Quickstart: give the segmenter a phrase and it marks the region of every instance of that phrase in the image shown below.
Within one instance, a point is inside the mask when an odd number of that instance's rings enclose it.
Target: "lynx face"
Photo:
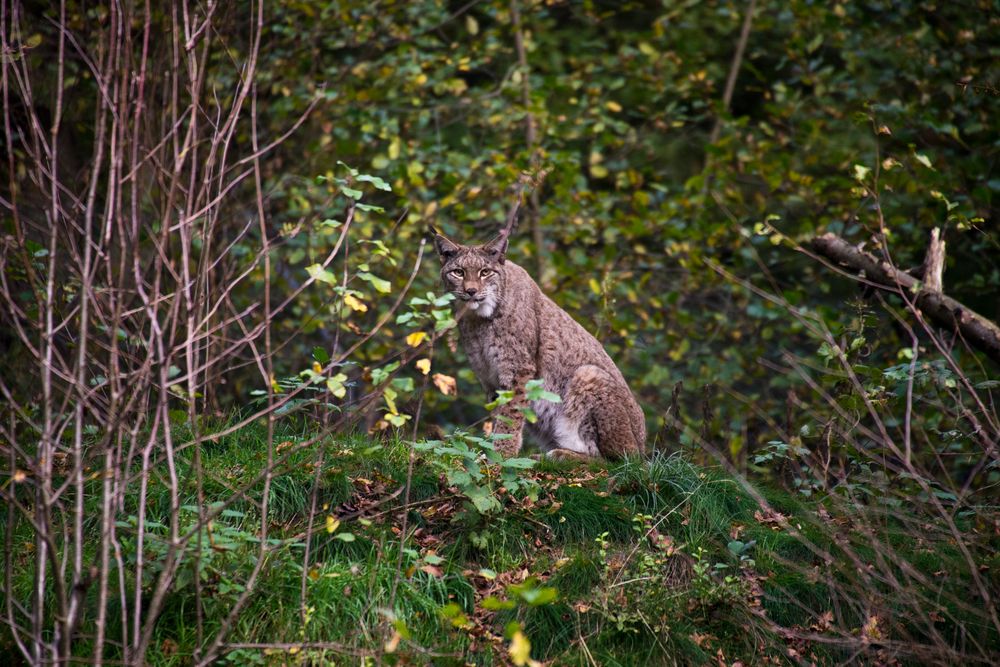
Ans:
[[[482,318],[488,319],[494,314],[501,299],[504,281],[503,266],[505,260],[506,240],[501,237],[482,246],[463,246],[454,243],[438,233],[434,242],[442,262],[441,276],[445,287],[462,303],[468,303],[470,311]]]

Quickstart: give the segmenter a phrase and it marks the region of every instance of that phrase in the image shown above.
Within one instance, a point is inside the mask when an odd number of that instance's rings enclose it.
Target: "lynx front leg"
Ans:
[[[512,378],[508,385],[512,388],[513,394],[512,400],[496,408],[493,413],[494,433],[511,435],[512,437],[496,441],[496,448],[507,458],[514,457],[520,452],[523,442],[523,433],[525,421],[524,409],[528,404],[525,393],[525,385],[532,376],[531,372],[523,372]]]
[[[518,399],[495,409],[492,416],[494,434],[509,435],[513,437],[497,440],[495,444],[497,450],[506,458],[517,456],[521,449],[523,442],[524,414],[514,406]]]

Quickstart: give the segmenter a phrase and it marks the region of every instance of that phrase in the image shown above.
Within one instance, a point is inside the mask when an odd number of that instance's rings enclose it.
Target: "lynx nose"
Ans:
[[[474,287],[467,287],[465,290],[468,295],[470,296],[474,296],[478,291],[478,289]]]

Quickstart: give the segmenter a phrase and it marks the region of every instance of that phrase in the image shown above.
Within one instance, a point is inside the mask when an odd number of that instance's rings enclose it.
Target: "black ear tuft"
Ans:
[[[482,246],[482,250],[495,258],[498,263],[503,264],[508,246],[508,237],[506,233],[501,233],[489,242]]]
[[[429,225],[429,230],[433,236],[434,247],[443,261],[447,261],[456,255],[461,248],[442,234],[432,225]]]

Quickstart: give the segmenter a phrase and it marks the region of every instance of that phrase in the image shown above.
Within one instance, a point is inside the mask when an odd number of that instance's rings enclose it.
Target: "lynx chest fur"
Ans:
[[[507,239],[505,233],[483,246],[462,246],[436,233],[435,246],[442,261],[441,277],[446,287],[456,298],[460,342],[480,383],[491,396],[499,390],[513,390],[516,400],[497,408],[493,426],[498,433],[509,433],[512,437],[497,443],[509,457],[520,452],[525,421],[522,409],[528,402],[523,392],[526,382],[541,378],[546,389],[559,395],[563,402],[535,401],[530,406],[539,417],[536,423],[527,425],[551,456],[578,458],[600,457],[615,458],[643,451],[646,438],[644,416],[622,375],[596,338],[544,294],[523,268],[506,259]]]

